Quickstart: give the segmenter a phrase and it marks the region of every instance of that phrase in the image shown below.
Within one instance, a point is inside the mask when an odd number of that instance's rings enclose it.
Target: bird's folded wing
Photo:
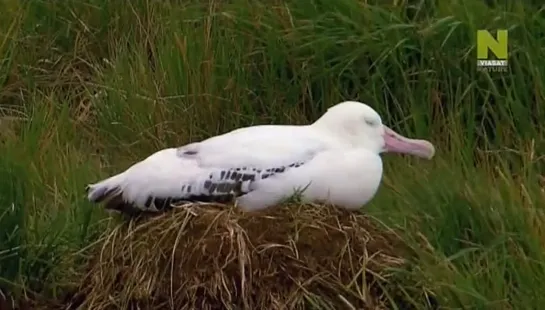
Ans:
[[[164,205],[176,200],[214,200],[225,196],[241,194],[250,190],[249,185],[256,180],[263,179],[300,166],[328,147],[321,137],[305,130],[299,130],[295,127],[269,126],[258,126],[238,130],[175,149],[167,149],[158,152],[129,168],[125,172],[90,186],[89,198],[93,201],[102,201],[106,196],[120,196],[123,203],[132,204],[141,209],[159,209],[157,202]]]

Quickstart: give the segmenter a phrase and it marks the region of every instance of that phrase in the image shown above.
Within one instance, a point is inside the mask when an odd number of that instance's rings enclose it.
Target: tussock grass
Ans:
[[[545,132],[541,123],[544,116],[545,64],[542,60],[545,45],[543,5],[529,0],[516,2],[476,1],[291,1],[251,2],[244,0],[222,1],[153,2],[142,0],[118,3],[104,0],[55,2],[39,0],[19,1],[7,0],[0,4],[0,207],[0,289],[17,298],[38,295],[57,300],[87,265],[90,246],[104,231],[111,232],[117,221],[84,200],[84,185],[123,169],[160,148],[183,144],[246,125],[272,123],[306,123],[314,120],[330,105],[346,99],[364,100],[380,112],[385,123],[406,135],[426,138],[437,144],[437,157],[430,162],[386,154],[384,185],[366,211],[398,231],[403,241],[413,248],[409,266],[397,270],[399,276],[420,280],[422,286],[434,292],[440,305],[453,308],[538,309],[544,304],[544,222],[543,205]],[[509,72],[477,72],[476,67],[476,29],[509,29]]]

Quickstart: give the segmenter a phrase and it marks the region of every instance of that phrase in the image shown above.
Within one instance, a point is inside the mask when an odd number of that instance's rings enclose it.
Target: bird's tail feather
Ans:
[[[108,200],[120,194],[122,190],[121,186],[123,179],[123,174],[119,174],[103,180],[94,184],[90,184],[86,186],[86,189],[88,200],[95,203],[99,203],[103,201]]]

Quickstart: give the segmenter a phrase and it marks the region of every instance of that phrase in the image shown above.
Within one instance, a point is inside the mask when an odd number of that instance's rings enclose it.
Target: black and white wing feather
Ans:
[[[240,129],[196,143],[189,144],[178,148],[164,149],[133,165],[125,171],[87,187],[88,199],[93,202],[105,202],[108,209],[124,210],[128,208],[134,208],[144,211],[158,211],[177,201],[215,201],[222,202],[249,192],[252,182],[270,177],[302,166],[321,152],[331,147],[331,140],[305,126],[289,126],[265,125]]]

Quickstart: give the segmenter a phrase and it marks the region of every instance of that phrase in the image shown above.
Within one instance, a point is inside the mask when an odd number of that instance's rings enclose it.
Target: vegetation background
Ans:
[[[539,125],[545,118],[545,8],[537,1],[412,0],[374,1],[340,0],[201,1],[3,0],[0,6],[0,286],[17,294],[32,291],[55,296],[80,266],[85,249],[110,222],[105,212],[85,201],[84,185],[121,170],[160,148],[179,145],[243,126],[272,123],[307,123],[316,119],[331,104],[350,99],[367,102],[381,113],[386,124],[407,135],[430,139],[437,145],[437,157],[431,162],[387,154],[385,180],[379,194],[366,210],[391,226],[401,228],[408,243],[426,241],[427,249],[418,251],[413,270],[403,271],[420,277],[423,285],[437,292],[441,306],[483,309],[540,309],[545,302],[544,166],[545,127]],[[509,29],[509,72],[478,72],[476,66],[476,29]]]

